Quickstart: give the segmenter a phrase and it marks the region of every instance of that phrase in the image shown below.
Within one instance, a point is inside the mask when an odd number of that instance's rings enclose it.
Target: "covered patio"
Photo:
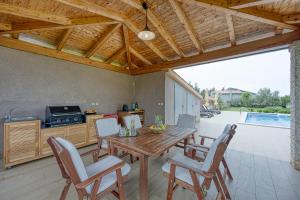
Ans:
[[[3,167],[0,171],[0,199],[59,199],[65,182],[72,185],[65,199],[82,199],[84,195],[90,199],[143,199],[224,199],[300,199],[300,122],[300,0],[150,0],[146,1],[132,0],[0,0],[0,156]],[[172,70],[175,69],[281,49],[289,47],[291,58],[291,99],[290,160],[282,162],[281,155],[256,155],[230,148],[232,146],[248,149],[250,145],[232,136],[242,130],[229,120],[223,124],[230,124],[224,131],[206,132],[201,128],[200,109],[202,96]],[[94,172],[89,171],[84,167],[101,162],[102,151],[110,155],[106,157],[111,168]],[[200,135],[218,138],[205,147],[201,142],[203,156],[200,163],[195,153],[199,151]],[[80,169],[76,150],[86,154],[91,150],[92,157],[84,158]],[[185,169],[190,180],[179,178],[174,166]],[[108,175],[113,175],[108,187],[102,185]],[[177,160],[178,156],[193,163],[188,166]],[[233,176],[231,181],[224,160],[226,160]],[[114,131],[122,136],[113,135],[105,131]],[[118,124],[128,128],[123,130]],[[161,168],[167,165],[170,169]],[[108,128],[100,131],[103,126]],[[87,174],[81,175],[81,170]]]

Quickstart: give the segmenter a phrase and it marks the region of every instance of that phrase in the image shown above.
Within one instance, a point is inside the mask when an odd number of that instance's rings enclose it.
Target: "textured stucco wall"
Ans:
[[[165,84],[165,72],[156,72],[154,73],[147,74],[136,76],[134,77],[135,83],[135,101],[139,102],[139,107],[145,109],[145,125],[149,125],[154,123],[155,121],[155,115],[163,115],[164,117],[164,110]]]
[[[291,162],[292,164],[295,168],[300,170],[300,41],[297,41],[292,44],[290,48],[291,60],[291,93]]]
[[[0,118],[3,118],[11,108],[16,108],[12,115],[19,116],[25,115],[34,116],[44,119],[46,105],[80,105],[83,112],[86,108],[95,107],[100,112],[106,113],[115,112],[120,109],[122,104],[131,102],[133,95],[133,77],[128,75],[112,72],[57,59],[24,52],[3,47],[0,47]],[[0,136],[0,153],[2,152],[3,134],[3,123],[1,123]],[[100,106],[92,106],[92,102],[98,102]]]

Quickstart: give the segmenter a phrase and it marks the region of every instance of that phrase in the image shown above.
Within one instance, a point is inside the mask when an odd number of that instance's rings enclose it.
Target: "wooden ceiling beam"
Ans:
[[[174,68],[179,68],[201,64],[209,62],[212,62],[220,60],[228,59],[245,55],[246,54],[253,54],[267,49],[271,49],[276,47],[288,45],[295,41],[300,39],[300,30],[280,35],[276,35],[268,38],[262,39],[255,41],[242,44],[231,47],[225,48],[186,58],[178,59],[179,60],[170,61],[158,64],[132,71],[131,73],[135,75],[140,74],[149,73],[157,71],[169,69]]]
[[[137,25],[133,22],[127,17],[122,15],[117,11],[112,10],[101,6],[95,3],[90,2],[83,0],[54,0],[56,1],[64,4],[73,7],[86,11],[113,19],[120,22],[124,23],[130,30],[136,34],[137,34],[141,31],[140,30]],[[147,46],[163,60],[170,60],[150,41],[143,41],[145,44]]]
[[[109,63],[109,64],[116,60],[122,55],[126,52],[126,48],[124,47],[121,48],[113,54],[108,58],[105,60],[105,63]]]
[[[12,27],[11,23],[8,23],[0,22],[0,30],[11,30],[12,28]]]
[[[186,57],[185,56],[183,52],[178,46],[173,38],[170,34],[164,27],[164,26],[155,14],[150,10],[152,9],[148,9],[148,19],[160,34],[161,36],[177,54],[178,55],[182,57]],[[141,3],[135,0],[121,0],[122,2],[127,4],[139,10],[143,11],[143,7],[142,7]]]
[[[240,9],[245,8],[258,6],[271,3],[278,1],[280,0],[229,0],[228,3],[230,8],[235,9]]]
[[[14,39],[19,39],[19,34],[18,33],[14,33],[10,35],[12,36],[11,37]]]
[[[227,3],[222,0],[177,0],[184,3],[192,5],[198,5],[198,6],[222,12],[235,16],[255,21],[267,24],[274,26],[292,30],[296,30],[300,27],[293,25],[285,23],[282,16],[278,14],[265,11],[259,10],[255,8],[245,8],[237,10],[230,8]]]
[[[43,31],[50,30],[56,30],[72,28],[76,27],[81,26],[96,24],[103,24],[107,25],[120,23],[116,21],[105,17],[99,16],[95,17],[89,17],[85,18],[71,19],[72,24],[68,25],[62,25],[46,22],[31,22],[18,24],[18,23],[12,25],[12,29],[7,31],[0,31],[0,34],[11,33],[24,33],[34,31],[38,31],[45,30]]]
[[[61,51],[65,44],[66,44],[67,40],[72,32],[73,30],[73,28],[70,28],[66,30],[63,34],[59,42],[58,41],[57,50],[60,51]]]
[[[231,46],[235,46],[236,45],[236,41],[234,27],[233,23],[232,16],[228,14],[226,14],[226,19],[229,33],[230,43],[231,41]]]
[[[129,36],[128,29],[124,24],[123,27],[123,33],[124,43],[126,51],[127,64],[130,70],[132,69],[132,61],[130,51],[130,47]]]
[[[156,29],[160,34],[160,35],[169,45],[176,53],[178,55],[181,57],[186,57],[184,53],[176,43],[175,41],[169,32],[165,29],[163,24],[162,23],[154,13],[150,10],[148,10],[148,18],[149,20]]]
[[[142,55],[134,49],[131,47],[129,49],[132,54],[140,60],[147,65],[152,65],[152,63]]]
[[[60,16],[48,13],[46,13],[42,11],[31,9],[26,8],[15,5],[3,3],[0,3],[0,13],[8,14],[16,16],[28,18],[37,20],[49,22],[59,24],[66,25],[71,24],[71,20],[65,17]]]
[[[110,27],[108,29],[100,39],[94,44],[93,45],[86,53],[86,57],[88,57],[88,58],[94,55],[101,46],[116,32],[116,30],[120,28],[121,24],[115,24],[117,25],[113,25]]]
[[[200,53],[204,52],[203,46],[202,45],[197,35],[197,34],[190,21],[187,17],[182,8],[177,1],[178,0],[169,0],[169,1],[181,23],[185,28],[185,29],[194,45]]]
[[[137,69],[140,68],[140,67],[136,65],[136,64],[132,62],[131,64],[133,69]]]
[[[288,15],[283,16],[283,21],[286,23],[295,24],[299,24],[300,22],[300,13],[296,14]]]
[[[92,60],[84,57],[63,52],[64,51],[57,51],[57,50],[39,46],[26,42],[9,38],[0,36],[0,45],[6,47],[20,50],[37,54],[55,58],[69,61],[99,68],[117,72],[124,73],[128,74],[130,72],[124,68]]]
[[[275,35],[278,35],[283,34],[283,29],[279,27],[276,27],[275,30]]]

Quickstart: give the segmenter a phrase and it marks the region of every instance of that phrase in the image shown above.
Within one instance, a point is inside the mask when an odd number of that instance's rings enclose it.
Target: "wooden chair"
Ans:
[[[210,147],[206,145],[205,144],[205,139],[208,139],[212,141],[215,141],[217,138],[210,137],[206,136],[202,136],[200,135],[201,138],[200,145],[196,144],[188,144],[185,150],[185,155],[201,162],[202,161],[204,161],[208,151]],[[235,131],[237,127],[234,123],[233,125],[227,124],[224,129],[222,133],[219,137],[223,137],[223,135],[228,135],[226,143],[227,143],[228,146],[230,142],[236,132],[237,131]],[[223,165],[225,170],[224,174],[224,178],[226,178],[226,174],[230,180],[233,180],[233,178],[232,174],[224,157],[223,157],[222,161],[221,161]]]
[[[205,199],[206,193],[210,186],[213,181],[218,191],[218,196],[222,199],[231,199],[229,192],[219,169],[220,162],[221,162],[227,147],[228,134],[223,136],[214,141],[205,158],[204,162],[201,163],[186,156],[182,155],[177,155],[168,161],[162,168],[163,174],[169,178],[168,190],[167,195],[167,200],[171,200],[173,193],[177,186],[181,186],[192,191],[196,193],[198,200],[202,200]]]
[[[63,170],[63,177],[68,180],[68,184],[66,188],[68,189],[70,185],[69,181],[73,183],[78,194],[79,200],[83,200],[85,197],[89,199],[94,200],[101,198],[107,194],[111,193],[119,199],[124,200],[125,198],[123,183],[127,178],[130,171],[130,166],[120,159],[114,156],[108,156],[90,165],[86,166],[84,165],[80,155],[74,145],[65,139],[59,138],[49,137],[48,142],[56,155],[58,155],[57,160],[62,173]]]
[[[129,114],[131,115],[126,115],[122,116],[123,119],[122,120],[124,124],[124,126],[128,129],[132,128],[131,127],[131,121],[133,120],[135,124],[135,129],[143,128],[142,127],[142,125],[139,115],[133,115]],[[134,156],[130,155],[130,160],[132,164],[134,162],[133,157]],[[138,156],[137,158],[136,156],[136,160],[139,160]]]
[[[195,128],[196,124],[196,116],[185,114],[180,114],[178,118],[177,124],[176,126],[183,128]],[[183,141],[179,143],[175,146],[181,148],[185,149],[185,145]],[[195,136],[194,133],[191,137],[194,143],[195,143]]]
[[[127,116],[123,116],[123,121],[126,128],[130,129],[131,127],[131,121],[133,120],[135,124],[135,128],[137,129],[142,128],[142,126],[139,115],[125,115]]]
[[[95,121],[96,132],[97,136],[98,143],[98,147],[96,150],[99,156],[101,150],[105,151],[106,153],[100,156],[104,156],[108,155],[109,149],[109,145],[105,137],[118,134],[120,126],[119,127],[118,122],[116,118],[112,117],[107,117],[109,118],[102,118]]]

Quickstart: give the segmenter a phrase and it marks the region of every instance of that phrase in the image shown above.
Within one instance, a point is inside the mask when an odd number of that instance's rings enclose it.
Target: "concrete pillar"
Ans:
[[[296,41],[290,46],[291,66],[291,80],[290,78],[291,86],[290,90],[291,94],[291,163],[294,168],[300,170],[300,41]]]

